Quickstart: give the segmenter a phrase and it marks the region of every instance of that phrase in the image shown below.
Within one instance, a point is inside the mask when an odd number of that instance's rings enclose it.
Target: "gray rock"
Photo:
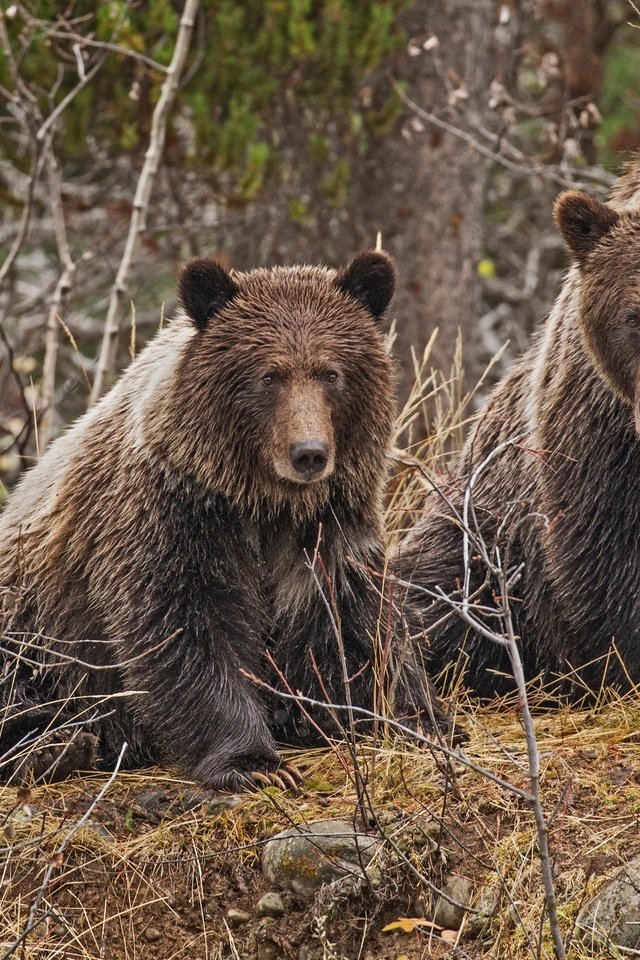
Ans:
[[[304,898],[312,898],[323,885],[348,876],[364,879],[364,868],[370,881],[375,885],[379,880],[379,875],[371,861],[375,854],[380,848],[380,840],[376,837],[354,831],[353,825],[347,821],[335,820],[325,820],[287,829],[275,835],[265,847],[262,860],[263,872],[270,883]]]
[[[450,903],[442,897],[437,899],[433,918],[434,922],[445,929],[458,929],[461,925],[466,912],[464,908],[470,906],[473,890],[473,884],[467,878],[452,874],[445,881],[441,891],[457,902],[460,906]]]
[[[303,944],[300,948],[297,955],[297,960],[322,960],[322,949],[320,945],[313,943],[309,943],[307,944]]]
[[[596,896],[580,910],[576,923],[576,929],[582,941],[595,953],[601,952],[603,944],[631,950],[640,950],[640,855],[631,861],[621,872],[602,888]]]
[[[14,812],[11,819],[16,823],[21,824],[26,824],[30,822],[38,812],[38,808],[33,804],[25,803]]]
[[[252,919],[252,915],[247,911],[235,908],[230,908],[227,912],[227,919],[232,926],[239,926],[248,922]]]
[[[212,795],[207,804],[207,809],[208,813],[213,815],[236,807],[246,802],[247,796],[235,794],[225,794],[221,793]]]
[[[258,942],[256,950],[257,960],[275,960],[281,956],[282,952],[280,948],[273,940],[267,939]]]
[[[162,936],[162,934],[160,930],[152,926],[148,926],[144,932],[145,939],[149,942],[156,942],[160,940]]]
[[[283,916],[285,912],[285,906],[279,894],[270,890],[259,900],[256,906],[256,912],[259,917],[272,917],[277,918]]]
[[[479,936],[486,930],[489,923],[499,909],[502,898],[502,884],[490,880],[481,889],[476,901],[473,905],[478,912],[469,916],[465,929],[465,933],[467,937]]]

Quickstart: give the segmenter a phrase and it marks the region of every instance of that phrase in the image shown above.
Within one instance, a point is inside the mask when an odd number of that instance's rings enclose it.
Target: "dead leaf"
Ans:
[[[418,928],[427,928],[440,931],[442,928],[433,922],[422,918],[397,918],[399,919],[388,924],[383,928],[383,932],[390,932],[396,930],[401,930],[406,933],[413,933]]]
[[[441,939],[450,944],[455,944],[457,941],[459,931],[446,929],[443,929],[440,934]]]

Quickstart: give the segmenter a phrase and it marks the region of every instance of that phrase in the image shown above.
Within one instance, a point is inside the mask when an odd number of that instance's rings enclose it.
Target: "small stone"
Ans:
[[[148,926],[144,932],[144,938],[149,942],[156,942],[160,940],[162,935],[161,931],[157,928],[152,926]]]
[[[597,895],[579,911],[576,923],[576,930],[584,944],[596,955],[601,955],[603,945],[610,945],[623,950],[636,951],[640,950],[640,857],[635,857],[627,866],[599,891]]]
[[[259,917],[272,917],[277,918],[283,916],[285,912],[285,907],[281,897],[278,893],[270,891],[264,894],[262,898],[258,901],[256,908],[256,912]]]
[[[297,960],[322,960],[322,948],[317,944],[310,943],[308,944],[303,944],[300,948],[297,955]]]
[[[21,824],[26,824],[30,822],[38,812],[38,808],[32,804],[25,803],[15,811],[12,818],[14,822]]]
[[[313,898],[318,890],[325,884],[347,876],[364,878],[364,867],[370,880],[374,883],[378,878],[378,871],[369,866],[375,854],[380,848],[380,841],[378,837],[354,830],[353,824],[343,820],[324,820],[301,825],[280,832],[267,843],[262,860],[263,871],[268,881],[278,887],[308,899]]]
[[[433,918],[434,922],[445,929],[456,930],[460,927],[467,912],[465,908],[470,905],[473,889],[471,881],[464,877],[452,874],[446,880],[441,891],[460,905],[452,904],[442,897],[437,900]]]
[[[266,939],[257,943],[257,960],[277,960],[281,955],[280,947],[272,940]]]
[[[246,802],[246,795],[230,794],[225,794],[221,793],[212,795],[207,804],[207,810],[209,814],[215,814],[232,809]]]
[[[235,908],[230,908],[227,912],[227,919],[232,926],[239,926],[248,922],[252,919],[252,915],[247,911]]]
[[[488,882],[481,889],[474,906],[476,913],[469,916],[465,929],[466,936],[473,937],[481,935],[486,929],[490,921],[494,917],[500,906],[503,890],[500,883]]]

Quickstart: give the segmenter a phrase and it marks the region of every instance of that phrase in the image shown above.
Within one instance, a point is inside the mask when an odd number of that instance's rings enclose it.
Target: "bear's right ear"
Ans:
[[[376,319],[381,317],[393,296],[396,282],[396,271],[392,260],[388,255],[380,251],[370,251],[361,254],[354,259],[348,267],[338,273],[335,280],[336,287],[357,301]]]
[[[579,262],[583,262],[601,240],[618,222],[620,218],[618,213],[610,207],[594,199],[584,192],[569,191],[562,194],[556,201],[554,207],[554,216],[560,232],[571,253]]]
[[[198,329],[204,329],[209,321],[228,303],[234,298],[238,291],[237,287],[229,273],[216,262],[210,259],[194,259],[185,265],[180,272],[178,280],[178,295],[183,307]]]

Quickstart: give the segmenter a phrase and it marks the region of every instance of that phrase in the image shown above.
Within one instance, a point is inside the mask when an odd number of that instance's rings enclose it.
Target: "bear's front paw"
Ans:
[[[270,757],[252,755],[233,758],[223,761],[221,757],[203,762],[190,774],[212,789],[238,793],[258,790],[268,786],[276,786],[284,791],[289,790],[297,792],[303,776],[293,762],[282,762],[278,756]]]
[[[263,786],[274,786],[278,787],[284,791],[291,790],[295,793],[299,792],[299,787],[303,780],[303,776],[297,767],[292,761],[280,765],[277,770],[253,771],[246,775],[248,789],[259,789]]]
[[[55,738],[50,740],[46,739],[34,745],[27,755],[16,760],[13,766],[11,782],[20,785],[26,785],[30,783],[58,782],[81,770],[92,770],[96,768],[96,761],[98,738],[93,734],[86,732],[78,732],[67,740]]]

